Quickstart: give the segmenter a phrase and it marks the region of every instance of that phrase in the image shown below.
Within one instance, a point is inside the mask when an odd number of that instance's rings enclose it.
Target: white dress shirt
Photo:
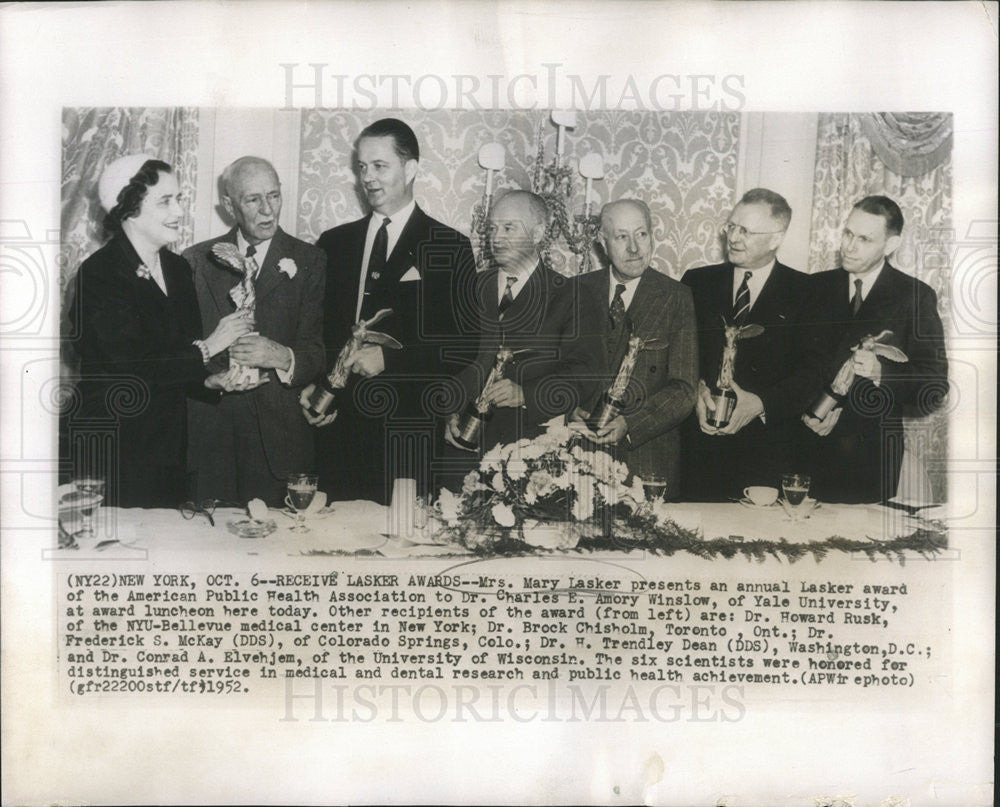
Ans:
[[[860,279],[862,281],[861,292],[861,297],[862,301],[866,300],[868,295],[879,276],[885,264],[884,260],[877,268],[868,272],[863,275],[849,273],[848,300],[853,302],[855,291],[855,281]]]
[[[415,208],[415,200],[411,200],[407,205],[389,217],[373,211],[368,226],[365,242],[356,308],[355,321],[359,319],[363,303],[364,291],[367,278],[369,263],[375,238],[385,218],[389,218],[390,222],[387,228],[387,245],[386,256],[387,262],[401,234]]]
[[[775,265],[776,261],[772,260],[769,264],[760,268],[749,270],[733,266],[733,280],[732,299],[734,306],[738,291],[743,281],[745,273],[749,271],[751,276],[748,282],[748,288],[750,295],[750,307],[752,309],[762,289]]]
[[[514,278],[514,282],[510,288],[512,299],[516,299],[518,295],[533,274],[537,270],[537,265],[530,270],[520,275],[515,275],[504,270],[500,269],[497,276],[498,302],[502,299],[507,287],[507,278],[510,277]]]
[[[614,299],[617,285],[621,284],[625,286],[625,290],[622,294],[622,300],[626,311],[629,309],[641,277],[632,278],[626,281],[620,281],[614,275],[613,270],[609,268],[610,284],[608,298],[609,308]],[[646,271],[654,271],[648,267]]]

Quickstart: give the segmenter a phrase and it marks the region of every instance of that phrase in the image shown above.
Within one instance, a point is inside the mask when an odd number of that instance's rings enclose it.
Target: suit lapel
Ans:
[[[650,319],[659,314],[664,301],[662,291],[650,274],[656,270],[649,266],[644,272],[636,288],[631,305],[627,311],[627,315],[632,324],[633,333],[637,335],[647,332],[647,328]]]
[[[725,264],[725,270],[719,273],[715,290],[717,310],[728,323],[731,318],[733,311],[733,288],[735,267],[730,264]],[[721,327],[721,322],[712,322],[711,327]],[[705,327],[704,323],[701,327]]]
[[[393,283],[397,281],[406,273],[409,268],[418,266],[416,247],[426,232],[426,217],[419,206],[415,206],[398,239],[387,259],[385,270],[386,282]]]
[[[288,277],[279,271],[277,267],[280,260],[287,257],[288,239],[284,231],[279,228],[276,232],[268,249],[254,286],[255,293],[258,300],[263,299],[282,281],[287,281]]]
[[[773,268],[750,311],[748,321],[763,324],[784,318],[785,277],[786,267],[776,262]]]

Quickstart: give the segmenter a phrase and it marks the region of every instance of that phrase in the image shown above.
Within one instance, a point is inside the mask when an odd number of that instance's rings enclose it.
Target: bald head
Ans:
[[[490,242],[493,256],[500,268],[515,274],[530,270],[538,262],[538,246],[543,241],[548,222],[548,209],[542,198],[531,192],[518,190],[506,193],[495,202],[490,214]]]
[[[641,215],[646,225],[648,231],[652,231],[651,213],[644,201],[632,199],[622,199],[605,204],[601,210],[600,217],[601,231],[605,232],[612,228],[617,214],[619,218],[629,215]]]
[[[275,170],[268,161],[258,157],[246,156],[238,159],[228,166],[222,174],[223,206],[235,220],[245,239],[253,245],[272,238],[276,231],[282,203],[279,179]]]
[[[652,253],[652,227],[651,216],[648,206],[642,201],[630,199],[623,199],[606,204],[601,210],[601,222],[600,239],[611,265],[613,275],[621,283],[641,276],[649,264]]]

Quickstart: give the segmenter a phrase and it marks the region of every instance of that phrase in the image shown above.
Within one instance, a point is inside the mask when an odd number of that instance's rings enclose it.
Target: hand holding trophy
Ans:
[[[587,429],[596,434],[617,417],[625,407],[625,394],[635,367],[640,352],[646,347],[655,343],[657,338],[645,340],[637,336],[629,336],[627,351],[623,357],[614,380],[607,390],[603,394],[601,399],[594,411],[586,420]]]
[[[216,243],[212,248],[213,256],[226,266],[239,272],[242,276],[241,282],[230,290],[230,296],[237,308],[237,312],[242,314],[251,325],[254,323],[256,302],[254,284],[254,276],[257,270],[256,262],[248,261],[234,244],[228,242]],[[233,383],[252,387],[260,383],[259,368],[243,366],[230,357],[230,369],[235,371],[231,379]],[[256,331],[251,331],[249,335],[255,335]]]
[[[303,407],[312,418],[325,418],[335,406],[337,392],[345,388],[349,377],[354,356],[366,345],[377,345],[383,348],[401,349],[402,345],[394,337],[368,329],[385,317],[393,313],[391,309],[381,309],[367,321],[359,320],[352,328],[352,335],[340,352],[329,374],[321,378],[310,395],[305,398]]]
[[[909,362],[906,354],[897,347],[882,343],[893,334],[891,330],[884,330],[877,335],[867,335],[851,348],[852,355],[843,363],[832,383],[822,391],[820,395],[807,412],[808,416],[822,421],[840,404],[852,385],[857,374],[855,370],[855,360],[860,351],[864,351],[897,363]]]
[[[492,417],[493,406],[488,395],[491,386],[503,379],[508,364],[515,355],[528,351],[524,349],[515,351],[501,345],[497,352],[495,361],[479,395],[474,401],[470,401],[466,406],[453,430],[452,439],[465,449],[474,450],[478,448],[484,423]]]
[[[715,407],[706,416],[706,421],[710,426],[720,429],[728,425],[737,401],[737,397],[733,389],[738,340],[756,337],[765,331],[760,324],[752,324],[741,326],[725,324],[725,339],[717,382],[710,392],[711,400]]]

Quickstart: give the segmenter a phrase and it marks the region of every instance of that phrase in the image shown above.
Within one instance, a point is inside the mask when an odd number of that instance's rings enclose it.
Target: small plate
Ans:
[[[325,518],[336,513],[336,509],[332,506],[328,505],[318,510],[311,512],[307,511],[302,514],[307,521],[313,519],[320,518]],[[299,513],[286,507],[277,510],[282,514],[291,518],[297,520]]]
[[[739,504],[740,504],[751,509],[760,510],[769,510],[779,506],[777,501],[768,505],[761,505],[753,502],[746,498],[739,499]]]
[[[276,523],[272,518],[265,521],[258,521],[247,518],[241,519],[227,522],[227,527],[230,532],[237,535],[242,538],[263,538],[275,531],[277,527]]]

